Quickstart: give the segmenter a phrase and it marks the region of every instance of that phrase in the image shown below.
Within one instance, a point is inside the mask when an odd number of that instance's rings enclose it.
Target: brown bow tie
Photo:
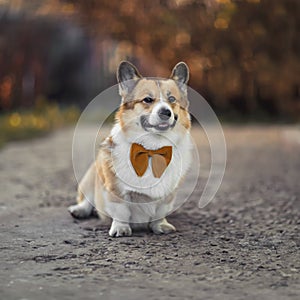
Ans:
[[[152,157],[152,171],[155,178],[160,178],[169,164],[171,160],[172,156],[172,146],[166,146],[156,150],[151,150],[145,149],[141,144],[133,143],[131,147],[130,155],[130,159],[133,167],[135,171],[138,176],[143,176],[147,169],[148,165],[148,160],[149,156]]]

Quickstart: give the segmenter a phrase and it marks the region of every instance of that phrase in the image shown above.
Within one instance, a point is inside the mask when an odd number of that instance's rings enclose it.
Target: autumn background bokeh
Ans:
[[[239,122],[296,122],[300,120],[300,2],[296,0],[157,0],[148,1],[128,0],[32,0],[0,0],[0,140],[25,137],[76,121],[81,109],[104,89],[116,83],[115,72],[120,61],[126,59],[137,65],[143,75],[168,77],[171,69],[179,61],[184,61],[189,65],[191,73],[190,86],[203,95],[217,113],[221,120]]]

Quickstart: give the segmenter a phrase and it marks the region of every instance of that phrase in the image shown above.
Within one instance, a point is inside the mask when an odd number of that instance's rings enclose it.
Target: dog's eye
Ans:
[[[154,100],[154,99],[150,97],[145,97],[143,100],[144,103],[150,104],[155,101]]]
[[[168,99],[170,103],[174,103],[176,100],[177,99],[173,96],[169,96]]]

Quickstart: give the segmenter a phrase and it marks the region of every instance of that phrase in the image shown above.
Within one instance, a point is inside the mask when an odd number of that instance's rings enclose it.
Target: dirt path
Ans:
[[[175,299],[299,299],[300,283],[300,235],[299,231],[300,219],[300,130],[295,127],[226,127],[225,131],[228,147],[227,171],[221,188],[214,201],[201,210],[196,207],[201,188],[197,190],[183,207],[169,218],[176,226],[179,232],[166,236],[156,236],[150,233],[138,232],[132,237],[115,239],[107,236],[108,226],[99,224],[97,218],[79,222],[71,218],[65,208],[74,202],[76,183],[73,174],[71,159],[72,130],[61,131],[45,138],[27,142],[11,144],[0,151],[0,218],[1,222],[0,267],[0,299],[16,299]]]

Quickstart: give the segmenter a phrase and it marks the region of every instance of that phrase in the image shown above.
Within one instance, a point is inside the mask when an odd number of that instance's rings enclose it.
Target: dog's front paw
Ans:
[[[130,225],[127,223],[123,223],[116,220],[113,220],[111,227],[109,231],[109,235],[113,237],[113,236],[117,237],[126,236],[130,236],[132,235],[132,231]]]
[[[165,234],[173,232],[177,231],[176,230],[176,228],[171,224],[164,218],[165,219],[158,220],[150,223],[150,227],[155,234]]]

